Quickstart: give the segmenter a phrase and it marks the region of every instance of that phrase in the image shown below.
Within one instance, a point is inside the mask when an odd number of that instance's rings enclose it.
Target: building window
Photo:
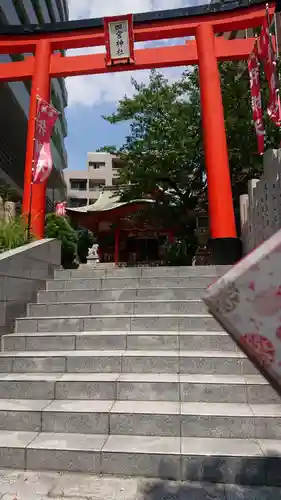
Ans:
[[[65,22],[66,18],[63,6],[62,5],[62,1],[60,0],[56,0],[57,7],[60,15],[60,20]]]
[[[113,178],[112,181],[112,185],[115,186],[120,185],[121,183],[121,182],[120,178],[116,177],[118,178]]]
[[[68,206],[74,208],[82,207],[87,205],[87,199],[70,198],[68,201]]]
[[[68,7],[67,0],[62,0],[62,1],[64,5],[65,17],[66,15],[65,19],[68,20],[69,15],[68,14]]]
[[[52,85],[51,94],[51,98],[53,106],[59,111],[62,111],[62,106],[60,100],[53,87]]]
[[[13,0],[13,3],[16,10],[19,18],[22,24],[29,24],[30,22],[30,21],[26,13],[22,0]]]
[[[102,186],[105,186],[105,180],[99,179],[90,179],[89,182],[89,190],[92,191],[99,190],[97,189],[102,188]]]
[[[70,179],[70,189],[75,190],[82,191],[86,191],[87,189],[87,180],[81,179]]]
[[[90,165],[88,166],[94,169],[98,169],[104,167],[105,167],[105,163],[103,162],[97,162],[89,161],[88,165]]]
[[[38,0],[31,0],[32,2],[35,13],[40,24],[44,24],[45,21],[39,5],[37,1]]]
[[[52,23],[56,22],[56,20],[51,6],[49,2],[47,0],[46,5],[50,19]]]

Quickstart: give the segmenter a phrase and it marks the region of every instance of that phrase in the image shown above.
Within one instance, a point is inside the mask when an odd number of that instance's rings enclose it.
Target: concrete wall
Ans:
[[[281,228],[281,149],[276,150],[268,150],[264,155],[264,172],[260,179],[252,179],[248,184],[248,194],[240,196],[241,234],[244,254],[247,254],[272,235]]]
[[[26,305],[36,299],[37,291],[45,287],[45,281],[53,277],[54,269],[60,266],[61,257],[60,242],[52,239],[44,239],[0,254],[0,334],[13,332],[14,318],[25,315],[26,309]]]

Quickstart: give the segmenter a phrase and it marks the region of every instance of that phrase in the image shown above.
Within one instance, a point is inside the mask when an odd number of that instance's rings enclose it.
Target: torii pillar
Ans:
[[[207,23],[198,24],[196,31],[200,85],[201,106],[203,134],[208,191],[208,207],[212,257],[213,265],[233,264],[241,258],[241,243],[237,236],[232,193],[225,125],[219,72],[216,55],[214,31],[212,25]]]
[[[50,101],[50,66],[52,51],[50,42],[46,39],[42,39],[37,42],[35,55],[34,72],[32,76],[32,83],[28,124],[24,180],[24,191],[22,212],[25,217],[31,211],[31,233],[38,239],[44,238],[45,227],[45,215],[46,191],[47,181],[39,184],[32,184],[32,173],[33,165],[35,125],[37,110],[37,96],[48,102]]]

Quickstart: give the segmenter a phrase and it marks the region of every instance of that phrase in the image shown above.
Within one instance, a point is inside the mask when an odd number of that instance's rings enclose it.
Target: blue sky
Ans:
[[[86,156],[88,151],[93,151],[104,145],[114,145],[121,146],[129,130],[128,124],[111,125],[102,119],[102,115],[110,115],[116,108],[117,103],[125,94],[129,95],[132,93],[131,76],[141,81],[147,81],[149,74],[146,70],[130,73],[126,72],[107,75],[84,76],[68,78],[66,82],[68,91],[69,103],[66,113],[68,124],[68,137],[66,141],[70,169],[82,169],[86,167]],[[206,2],[202,0],[69,0],[70,12],[71,19],[101,17],[131,12],[142,12],[187,6]],[[182,70],[178,68],[162,70],[169,79],[175,79]],[[76,55],[95,52],[95,48],[68,51],[68,54]],[[177,43],[175,40],[167,43]],[[104,50],[100,47],[99,52]]]
[[[111,125],[100,117],[103,115],[110,115],[116,106],[108,103],[86,107],[78,106],[69,107],[66,114],[68,125],[68,137],[66,141],[66,145],[68,153],[69,164],[69,168],[74,169],[81,169],[86,168],[86,155],[88,151],[94,151],[104,145],[112,145],[121,146],[123,143],[129,128],[128,124]]]

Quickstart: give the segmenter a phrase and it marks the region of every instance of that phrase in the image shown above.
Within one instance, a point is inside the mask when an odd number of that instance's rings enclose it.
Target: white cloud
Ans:
[[[126,94],[130,95],[132,92],[131,77],[133,76],[139,80],[147,82],[149,73],[148,71],[130,73],[126,72],[100,75],[73,77],[67,79],[67,85],[69,96],[69,106],[91,106],[116,102]],[[187,6],[191,3],[202,3],[202,0],[174,0],[69,0],[70,19],[79,19],[94,18],[122,14],[130,12],[134,13],[182,7]],[[77,55],[104,52],[104,47],[97,48],[81,49],[73,51],[68,51],[69,55],[73,54]],[[166,76],[173,79],[179,74],[179,69],[165,69]]]
[[[131,77],[135,78],[140,82],[147,82],[149,77],[149,71],[140,71],[136,72],[116,73],[110,74],[89,76],[85,77],[75,77],[68,79],[69,106],[79,105],[88,107],[108,103],[115,103],[121,99],[126,94],[128,97],[132,95],[133,89],[131,82]],[[179,76],[180,72],[179,68],[163,70],[163,72],[170,80],[174,80]]]
[[[146,12],[156,10],[177,8],[188,4],[188,1],[178,0],[69,0],[70,19],[87,18],[93,18],[130,13]]]

